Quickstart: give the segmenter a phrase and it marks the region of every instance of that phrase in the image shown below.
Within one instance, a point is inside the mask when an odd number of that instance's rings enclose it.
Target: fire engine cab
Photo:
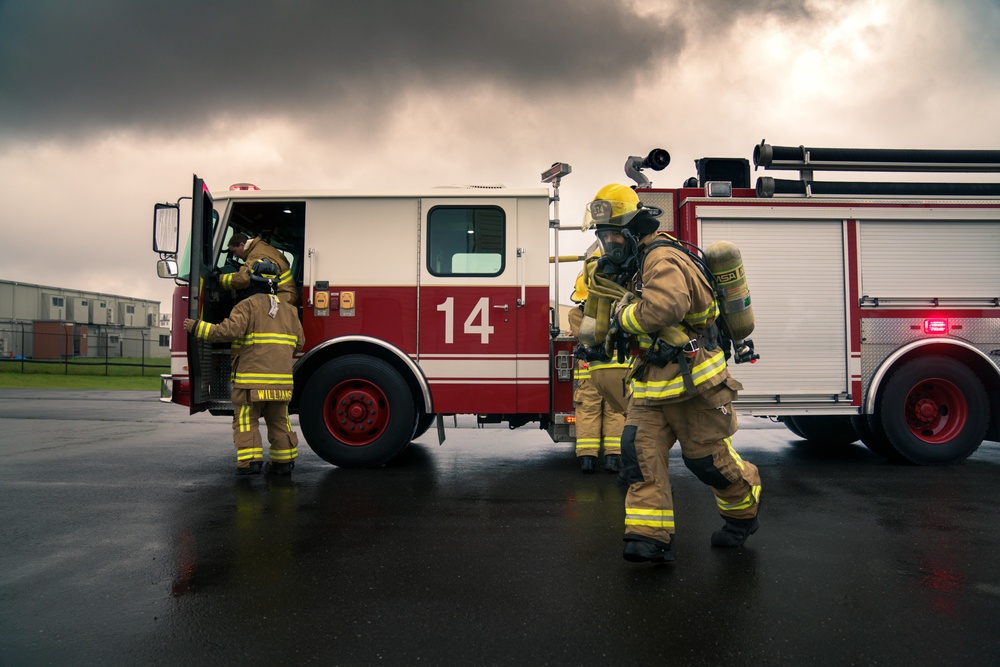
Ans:
[[[218,414],[231,414],[228,346],[197,341],[182,330],[185,317],[221,322],[240,296],[221,289],[216,275],[236,268],[226,242],[236,232],[260,237],[287,255],[300,293],[299,310],[308,343],[295,365],[295,388],[290,406],[310,447],[327,462],[346,467],[384,464],[437,422],[439,440],[444,440],[443,415],[476,414],[481,422],[507,422],[512,428],[536,421],[558,442],[572,441],[572,339],[561,336],[550,296],[550,258],[556,262],[555,289],[558,300],[559,229],[559,182],[570,166],[558,163],[541,175],[550,188],[454,187],[420,191],[274,192],[239,183],[227,192],[213,193],[195,176],[188,248],[179,254],[180,202],[154,207],[154,250],[160,253],[159,274],[177,281],[173,300],[171,373],[163,378],[163,400]],[[753,339],[759,362],[729,366],[745,388],[736,404],[741,414],[779,419],[799,437],[834,445],[859,440],[882,456],[924,464],[950,463],[968,457],[984,439],[1000,440],[1000,435],[1000,305],[1000,185],[984,183],[876,183],[814,180],[820,171],[1000,172],[1000,151],[920,151],[788,148],[760,143],[752,153],[756,168],[799,171],[797,181],[761,177],[752,189],[747,159],[705,158],[696,161],[698,176],[673,189],[655,188],[642,171],[666,166],[665,150],[625,161],[642,203],[662,209],[661,227],[682,241],[704,247],[719,239],[735,243],[741,250],[756,320]]]
[[[173,305],[171,374],[163,378],[163,399],[216,414],[230,414],[229,346],[198,341],[182,330],[184,316],[218,323],[228,315],[239,296],[220,288],[217,274],[237,268],[227,253],[227,241],[235,232],[262,238],[287,256],[300,293],[299,309],[307,344],[294,369],[295,385],[290,410],[299,414],[301,430],[311,448],[326,461],[341,466],[378,465],[389,460],[438,420],[439,438],[444,439],[442,415],[476,414],[480,422],[508,422],[512,428],[535,420],[558,441],[572,441],[572,340],[559,338],[557,320],[550,303],[550,216],[552,197],[548,188],[456,187],[402,192],[268,192],[243,183],[215,195],[195,176],[191,205],[190,242],[178,265],[179,204],[157,204],[154,217],[154,250],[160,252],[159,275],[177,278]],[[547,179],[556,184],[571,168],[556,164]]]

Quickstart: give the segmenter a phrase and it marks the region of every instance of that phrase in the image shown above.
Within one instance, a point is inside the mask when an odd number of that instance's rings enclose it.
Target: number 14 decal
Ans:
[[[490,309],[488,297],[481,297],[465,321],[463,330],[464,334],[479,334],[481,343],[488,344],[490,335],[494,332],[494,327],[489,324],[489,315]],[[445,312],[445,344],[452,344],[454,340],[454,297],[449,297],[442,303],[437,306],[435,310]]]

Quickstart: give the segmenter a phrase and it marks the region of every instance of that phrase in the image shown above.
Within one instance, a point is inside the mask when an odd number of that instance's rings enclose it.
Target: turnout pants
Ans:
[[[297,458],[297,437],[292,428],[288,411],[288,400],[291,396],[291,390],[261,390],[232,388],[232,400],[234,405],[233,432],[234,443],[237,450],[237,467],[249,467],[250,462],[263,460],[263,451],[259,425],[259,417],[264,417],[269,444],[269,459],[276,463],[290,462]],[[273,397],[283,398],[285,400],[256,400]]]
[[[669,476],[669,451],[679,440],[684,463],[714,494],[719,512],[725,517],[740,519],[752,518],[757,514],[761,484],[757,467],[742,459],[732,446],[731,437],[737,430],[737,421],[731,402],[735,392],[724,383],[702,394],[681,402],[639,405],[632,400],[622,439],[623,474],[630,485],[625,502],[625,535],[670,543],[675,530],[672,494]]]
[[[629,371],[628,367],[614,367],[590,368],[591,379],[598,393],[610,407],[613,411],[623,415],[622,426],[624,426],[624,417],[628,410],[628,396],[625,384],[625,379]]]
[[[620,454],[621,437],[625,422],[625,416],[615,411],[613,406],[602,398],[590,376],[589,371],[578,362],[576,387],[574,391],[574,402],[576,421],[576,456],[598,456],[603,446],[605,456]]]

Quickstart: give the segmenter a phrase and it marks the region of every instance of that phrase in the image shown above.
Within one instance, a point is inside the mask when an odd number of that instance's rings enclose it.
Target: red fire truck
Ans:
[[[261,237],[287,254],[301,291],[301,315],[308,346],[296,363],[293,401],[306,442],[326,461],[341,466],[377,465],[389,460],[436,422],[443,441],[443,415],[476,414],[481,422],[507,422],[512,428],[536,421],[557,442],[572,440],[572,340],[560,336],[556,311],[550,303],[550,254],[555,254],[558,295],[558,233],[558,186],[570,167],[559,162],[541,176],[555,189],[452,188],[405,192],[268,192],[243,184],[213,195],[196,176],[191,204],[190,243],[178,266],[179,204],[157,204],[154,215],[154,250],[160,252],[159,275],[175,278],[172,373],[163,380],[163,399],[216,414],[229,414],[229,346],[190,340],[180,324],[186,315],[218,322],[230,312],[235,295],[222,291],[212,274],[227,270],[226,240],[237,231]],[[753,338],[760,362],[729,366],[745,387],[736,406],[742,414],[779,419],[799,437],[832,445],[859,440],[880,455],[926,465],[965,459],[985,439],[1000,440],[1000,265],[1000,186],[984,183],[815,181],[820,171],[1000,172],[1000,151],[926,151],[781,147],[761,143],[753,153],[755,167],[799,171],[797,181],[761,177],[751,189],[749,159],[705,158],[696,161],[698,176],[673,189],[653,188],[643,170],[663,168],[669,160],[664,150],[628,159],[625,168],[645,204],[663,209],[660,226],[681,240],[704,247],[717,240],[731,241],[741,248],[756,321]]]

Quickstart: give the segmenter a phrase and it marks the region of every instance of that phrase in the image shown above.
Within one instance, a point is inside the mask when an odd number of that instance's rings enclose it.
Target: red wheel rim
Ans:
[[[906,397],[904,405],[905,420],[910,431],[917,439],[930,444],[946,444],[958,436],[965,427],[969,414],[968,404],[965,397],[956,385],[949,381],[939,378],[933,378],[921,382],[912,388]]]
[[[389,404],[383,392],[375,385],[367,380],[351,379],[339,383],[326,396],[323,407],[324,421],[329,431],[339,440],[350,446],[364,446],[372,443],[385,432],[390,416]]]

